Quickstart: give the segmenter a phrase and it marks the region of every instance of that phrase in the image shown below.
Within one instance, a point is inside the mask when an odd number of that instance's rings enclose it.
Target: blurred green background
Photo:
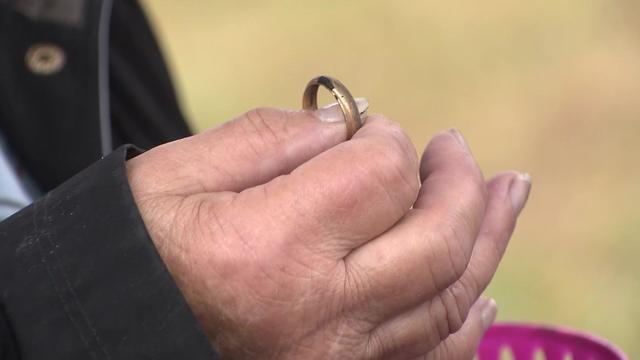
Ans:
[[[185,111],[196,129],[201,130],[221,123],[247,110],[262,105],[299,108],[302,90],[309,79],[322,73],[340,78],[356,96],[367,96],[373,112],[381,112],[402,123],[420,150],[438,130],[454,127],[462,130],[487,176],[507,168],[530,172],[534,182],[532,195],[500,269],[488,292],[499,303],[501,320],[522,320],[566,325],[599,334],[617,343],[633,358],[640,358],[640,141],[640,4],[637,0],[441,1],[247,1],[145,0],[145,4],[164,47]]]

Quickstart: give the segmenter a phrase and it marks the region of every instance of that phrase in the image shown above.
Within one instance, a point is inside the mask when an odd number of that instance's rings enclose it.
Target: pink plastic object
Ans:
[[[562,328],[512,323],[496,323],[485,335],[481,342],[478,352],[478,360],[501,360],[501,354],[508,348],[515,360],[532,360],[536,359],[557,360],[628,360],[625,354],[610,343],[594,336]],[[544,353],[545,357],[535,357],[538,352]]]

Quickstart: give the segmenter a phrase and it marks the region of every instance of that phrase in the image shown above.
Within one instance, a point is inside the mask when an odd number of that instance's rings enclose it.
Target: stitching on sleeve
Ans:
[[[41,204],[36,203],[36,207],[42,207],[34,209],[34,214],[33,223],[35,236],[34,237],[40,251],[40,258],[42,263],[45,267],[59,299],[63,306],[66,315],[74,326],[78,335],[84,344],[86,349],[91,355],[92,358],[97,360],[102,359],[110,360],[111,358],[101,341],[96,328],[92,326],[88,317],[81,305],[72,284],[60,263],[54,245],[51,241],[49,234],[42,232],[39,228],[39,220],[42,219],[46,222],[48,219],[47,208],[46,204],[49,196],[48,193],[42,200]]]

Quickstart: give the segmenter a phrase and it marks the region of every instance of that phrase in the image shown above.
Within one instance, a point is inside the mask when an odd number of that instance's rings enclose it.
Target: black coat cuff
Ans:
[[[0,224],[0,316],[0,326],[10,330],[0,332],[6,348],[10,340],[15,343],[22,359],[215,359],[214,352],[166,268],[146,230],[129,188],[125,162],[133,147],[122,147],[72,178],[28,207]]]

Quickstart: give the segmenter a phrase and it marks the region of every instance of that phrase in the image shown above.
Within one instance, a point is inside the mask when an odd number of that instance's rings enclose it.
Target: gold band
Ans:
[[[354,99],[346,87],[339,80],[325,76],[320,76],[311,80],[306,86],[303,97],[303,110],[317,110],[317,94],[319,86],[321,85],[328,89],[334,96],[341,108],[345,119],[347,131],[347,139],[350,139],[362,125],[362,120],[358,109]]]

